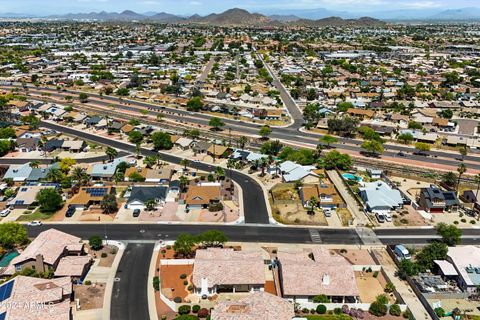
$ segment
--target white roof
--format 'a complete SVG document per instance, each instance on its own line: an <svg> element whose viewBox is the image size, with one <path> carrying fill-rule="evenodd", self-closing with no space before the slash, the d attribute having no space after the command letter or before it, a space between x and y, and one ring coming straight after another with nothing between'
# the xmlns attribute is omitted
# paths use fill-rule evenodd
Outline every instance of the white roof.
<svg viewBox="0 0 480 320"><path fill-rule="evenodd" d="M445 276L454 276L458 275L458 274L454 266L449 262L445 260L434 260L434 263L438 265L442 272Z"/></svg>

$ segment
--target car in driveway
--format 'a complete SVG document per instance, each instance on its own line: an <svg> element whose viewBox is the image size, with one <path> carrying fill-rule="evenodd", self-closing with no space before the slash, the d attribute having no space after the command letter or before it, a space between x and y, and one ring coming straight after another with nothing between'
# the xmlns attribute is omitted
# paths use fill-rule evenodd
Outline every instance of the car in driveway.
<svg viewBox="0 0 480 320"><path fill-rule="evenodd" d="M384 215L385 221L390 222L394 221L393 220L392 215L389 213L384 213Z"/></svg>
<svg viewBox="0 0 480 320"><path fill-rule="evenodd" d="M384 214L379 212L376 212L375 214L376 218L379 223L384 223L386 220Z"/></svg>
<svg viewBox="0 0 480 320"><path fill-rule="evenodd" d="M139 216L141 212L141 210L139 209L135 209L133 212L133 217L139 217Z"/></svg>
<svg viewBox="0 0 480 320"><path fill-rule="evenodd" d="M30 222L29 221L28 226L42 226L42 222L38 220L35 220Z"/></svg>
<svg viewBox="0 0 480 320"><path fill-rule="evenodd" d="M8 216L11 212L11 210L7 208L8 209L5 209L0 212L0 216L3 217L4 217Z"/></svg>
<svg viewBox="0 0 480 320"><path fill-rule="evenodd" d="M70 205L67 210L65 216L68 217L72 217L74 214L76 210L76 208L75 207Z"/></svg>

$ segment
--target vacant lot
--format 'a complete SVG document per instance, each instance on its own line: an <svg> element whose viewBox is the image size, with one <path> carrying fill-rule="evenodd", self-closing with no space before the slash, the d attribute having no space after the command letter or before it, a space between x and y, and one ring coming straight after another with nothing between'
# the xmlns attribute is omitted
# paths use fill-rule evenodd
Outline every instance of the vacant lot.
<svg viewBox="0 0 480 320"><path fill-rule="evenodd" d="M80 299L80 304L81 310L99 309L103 307L103 302L106 283L97 283L90 285L74 285L73 287L75 299Z"/></svg>

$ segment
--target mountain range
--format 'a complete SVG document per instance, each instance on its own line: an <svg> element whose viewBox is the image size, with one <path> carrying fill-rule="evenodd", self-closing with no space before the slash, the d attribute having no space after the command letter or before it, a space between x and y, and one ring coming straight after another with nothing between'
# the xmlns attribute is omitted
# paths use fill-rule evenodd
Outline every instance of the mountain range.
<svg viewBox="0 0 480 320"><path fill-rule="evenodd" d="M190 23L224 25L259 25L271 23L292 24L297 22L302 25L325 25L327 18L336 25L349 24L379 24L378 18L385 21L407 21L411 20L420 21L454 21L480 20L480 8L465 8L441 10L437 9L426 9L422 10L408 9L380 11L374 11L358 13L343 11L332 11L324 8L306 9L277 10L263 11L259 13L250 13L245 10L236 8L228 10L222 13L213 13L205 16L195 15L187 17L163 12L153 12L137 13L128 9L120 13L107 11L84 13L71 13L59 15L43 16L35 16L30 14L8 13L0 14L0 18L41 18L75 20L125 21L152 21L168 23ZM362 17L370 17L369 20ZM357 21L352 19L362 20Z"/></svg>

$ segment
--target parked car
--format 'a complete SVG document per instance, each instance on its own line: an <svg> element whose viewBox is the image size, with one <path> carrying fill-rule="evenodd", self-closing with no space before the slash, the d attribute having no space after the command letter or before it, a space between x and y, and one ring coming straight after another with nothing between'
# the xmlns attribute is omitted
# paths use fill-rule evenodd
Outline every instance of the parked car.
<svg viewBox="0 0 480 320"><path fill-rule="evenodd" d="M8 209L5 209L0 212L0 216L3 217L4 217L8 216L11 212L11 210L7 208Z"/></svg>
<svg viewBox="0 0 480 320"><path fill-rule="evenodd" d="M384 215L385 221L390 222L392 222L393 219L391 214L389 213L385 213Z"/></svg>
<svg viewBox="0 0 480 320"><path fill-rule="evenodd" d="M386 219L385 218L384 214L382 213L376 212L375 214L376 218L379 223L384 223Z"/></svg>
<svg viewBox="0 0 480 320"><path fill-rule="evenodd" d="M42 224L42 222L37 220L35 220L30 222L29 221L28 226L41 226Z"/></svg>
<svg viewBox="0 0 480 320"><path fill-rule="evenodd" d="M326 217L331 217L332 213L331 209L325 208L327 209L323 209L323 212Z"/></svg>
<svg viewBox="0 0 480 320"><path fill-rule="evenodd" d="M408 250L402 245L396 245L394 251L396 255L397 255L400 260L404 259L409 260L411 259L411 256Z"/></svg>
<svg viewBox="0 0 480 320"><path fill-rule="evenodd" d="M69 206L66 212L65 216L68 217L72 217L74 214L76 210L77 209L73 206Z"/></svg>
<svg viewBox="0 0 480 320"><path fill-rule="evenodd" d="M141 210L139 209L135 209L133 212L133 217L139 217L139 216L141 212Z"/></svg>

